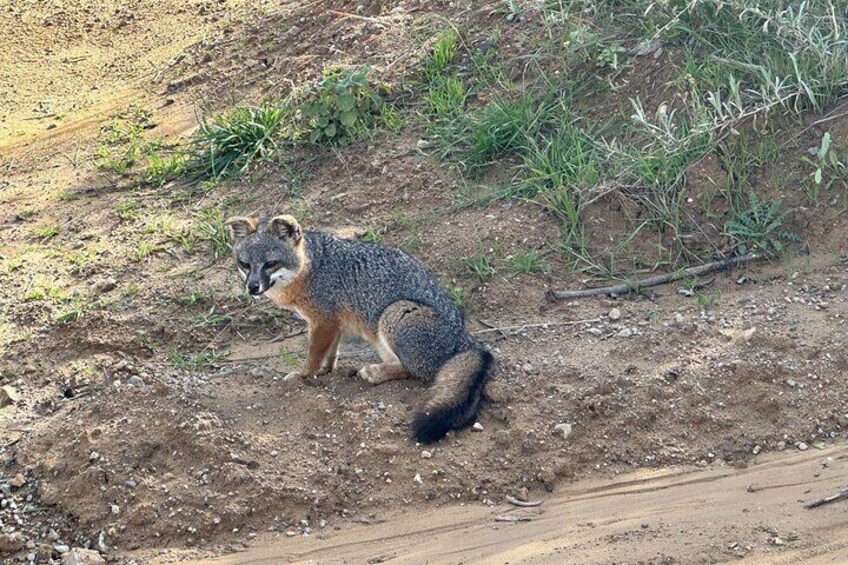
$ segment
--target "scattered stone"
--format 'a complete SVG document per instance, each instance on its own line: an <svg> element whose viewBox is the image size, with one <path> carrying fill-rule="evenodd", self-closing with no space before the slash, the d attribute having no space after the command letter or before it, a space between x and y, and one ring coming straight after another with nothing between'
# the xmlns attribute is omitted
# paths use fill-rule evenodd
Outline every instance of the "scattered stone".
<svg viewBox="0 0 848 565"><path fill-rule="evenodd" d="M615 335L620 338L629 338L633 335L633 331L629 328L625 328L621 330Z"/></svg>
<svg viewBox="0 0 848 565"><path fill-rule="evenodd" d="M105 560L100 555L97 551L78 548L72 548L67 556L65 556L62 562L62 565L100 565L105 564Z"/></svg>
<svg viewBox="0 0 848 565"><path fill-rule="evenodd" d="M90 462L94 462L98 461L101 457L99 453L95 451L92 451L89 456L89 460Z"/></svg>
<svg viewBox="0 0 848 565"><path fill-rule="evenodd" d="M13 387L7 385L0 387L0 408L16 404L19 400L17 392Z"/></svg>
<svg viewBox="0 0 848 565"><path fill-rule="evenodd" d="M9 534L0 534L0 554L6 553L8 554L15 553L23 549L25 545L25 540L23 536L20 532L14 532Z"/></svg>
<svg viewBox="0 0 848 565"><path fill-rule="evenodd" d="M572 425L568 423L561 423L553 427L554 431L563 435L563 439L567 439L571 434L573 430Z"/></svg>
<svg viewBox="0 0 848 565"><path fill-rule="evenodd" d="M523 365L522 370L526 373L531 373L533 370L533 368L531 364L529 363L527 363Z"/></svg>
<svg viewBox="0 0 848 565"><path fill-rule="evenodd" d="M99 293L106 293L111 291L115 289L117 285L117 281L113 278L108 278L108 279L97 281L94 286L94 290Z"/></svg>
<svg viewBox="0 0 848 565"><path fill-rule="evenodd" d="M413 480L416 484L423 485L423 480L420 475L421 474L416 473Z"/></svg>
<svg viewBox="0 0 848 565"><path fill-rule="evenodd" d="M484 430L483 426L479 422L475 422L475 423L472 427L472 431L480 432Z"/></svg>
<svg viewBox="0 0 848 565"><path fill-rule="evenodd" d="M620 309L618 308L612 308L608 314L608 318L612 321L616 321L620 319L621 319L622 314Z"/></svg>
<svg viewBox="0 0 848 565"><path fill-rule="evenodd" d="M135 387L139 387L139 388L144 386L144 381L141 377L134 375L129 378L128 383L131 386Z"/></svg>
<svg viewBox="0 0 848 565"><path fill-rule="evenodd" d="M685 317L680 313L676 313L674 317L674 320L675 324L681 325L685 323Z"/></svg>
<svg viewBox="0 0 848 565"><path fill-rule="evenodd" d="M19 473L9 481L9 484L14 487L19 488L23 487L26 483L26 477L21 473Z"/></svg>
<svg viewBox="0 0 848 565"><path fill-rule="evenodd" d="M428 459L432 458L432 454L431 452L427 450L423 450L421 453L421 458L426 459Z"/></svg>
<svg viewBox="0 0 848 565"><path fill-rule="evenodd" d="M760 445L756 445L753 449L752 453L755 455L759 454L760 453L762 448L761 447Z"/></svg>
<svg viewBox="0 0 848 565"><path fill-rule="evenodd" d="M111 513L114 515L119 515L120 513L120 507L117 505L113 505L115 504L111 505Z"/></svg>
<svg viewBox="0 0 848 565"><path fill-rule="evenodd" d="M801 451L805 451L808 450L809 446L804 442L800 442L797 444L797 448Z"/></svg>
<svg viewBox="0 0 848 565"><path fill-rule="evenodd" d="M603 331L599 328L593 327L586 330L586 332L596 336L599 337L603 335Z"/></svg>
<svg viewBox="0 0 848 565"><path fill-rule="evenodd" d="M53 549L58 553L61 555L67 553L71 552L69 546L62 544L56 544L58 545L54 545Z"/></svg>

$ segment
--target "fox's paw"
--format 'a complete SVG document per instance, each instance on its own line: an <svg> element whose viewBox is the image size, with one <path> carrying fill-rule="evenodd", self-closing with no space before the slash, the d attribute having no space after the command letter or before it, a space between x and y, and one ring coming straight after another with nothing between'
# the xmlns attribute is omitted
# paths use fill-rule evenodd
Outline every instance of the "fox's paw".
<svg viewBox="0 0 848 565"><path fill-rule="evenodd" d="M377 364L364 365L357 373L357 376L374 385L383 383L386 380L381 367Z"/></svg>
<svg viewBox="0 0 848 565"><path fill-rule="evenodd" d="M294 371L289 373L283 378L283 382L288 383L295 383L304 379L308 376L298 371Z"/></svg>

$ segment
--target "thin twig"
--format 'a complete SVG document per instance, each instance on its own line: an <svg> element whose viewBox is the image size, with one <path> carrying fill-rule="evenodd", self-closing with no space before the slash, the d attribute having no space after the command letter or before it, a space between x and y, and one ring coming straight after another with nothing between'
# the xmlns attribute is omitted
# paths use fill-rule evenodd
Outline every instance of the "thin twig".
<svg viewBox="0 0 848 565"><path fill-rule="evenodd" d="M508 522L512 523L521 522L528 522L532 520L532 518L528 516L499 515L494 518L496 522Z"/></svg>
<svg viewBox="0 0 848 565"><path fill-rule="evenodd" d="M572 299L600 295L623 294L637 290L669 283L682 279L700 276L708 273L765 258L765 254L753 252L737 257L733 257L711 262L706 264L652 277L631 283L573 291L552 291L549 296L553 299Z"/></svg>
<svg viewBox="0 0 848 565"><path fill-rule="evenodd" d="M507 495L506 500L507 502L515 506L522 507L532 507L539 506L544 502L540 500L534 501L523 501Z"/></svg>
<svg viewBox="0 0 848 565"><path fill-rule="evenodd" d="M328 13L343 17L351 18L366 21L385 27L386 25L378 19L371 17L363 16L347 12L334 10L328 10Z"/></svg>
<svg viewBox="0 0 848 565"><path fill-rule="evenodd" d="M579 325L589 323L594 323L602 321L599 317L591 319L559 322L548 322L528 324L512 326L496 327L489 327L488 329L473 331L472 334L481 334L495 331L503 333L506 330L519 330L529 328L549 326L562 326Z"/></svg>
<svg viewBox="0 0 848 565"><path fill-rule="evenodd" d="M805 505L805 508L810 509L843 500L848 500L848 489L841 492L821 499L819 499Z"/></svg>

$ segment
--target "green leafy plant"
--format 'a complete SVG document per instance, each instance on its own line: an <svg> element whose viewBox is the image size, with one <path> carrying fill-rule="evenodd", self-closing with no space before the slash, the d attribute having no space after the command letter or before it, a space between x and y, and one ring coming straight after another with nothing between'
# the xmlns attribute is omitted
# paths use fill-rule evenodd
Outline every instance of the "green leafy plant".
<svg viewBox="0 0 848 565"><path fill-rule="evenodd" d="M326 72L323 78L300 107L300 114L308 120L309 140L312 144L331 145L344 143L362 135L373 124L375 116L379 115L385 103L377 88L372 85L369 76L370 69L366 68L353 70L335 69Z"/></svg>
<svg viewBox="0 0 848 565"><path fill-rule="evenodd" d="M778 253L784 249L785 242L797 240L797 236L787 230L783 226L783 221L790 211L780 211L780 202L761 200L755 193L751 193L748 210L737 211L733 219L727 222L725 226L725 232L738 246L743 253L753 250L757 250L767 253Z"/></svg>
<svg viewBox="0 0 848 565"><path fill-rule="evenodd" d="M819 146L810 149L813 158L802 156L801 160L814 167L814 171L811 175L814 184L807 190L808 199L813 203L817 204L822 190L829 190L834 183L838 181L847 186L845 176L848 171L848 166L833 146L831 133L824 133Z"/></svg>

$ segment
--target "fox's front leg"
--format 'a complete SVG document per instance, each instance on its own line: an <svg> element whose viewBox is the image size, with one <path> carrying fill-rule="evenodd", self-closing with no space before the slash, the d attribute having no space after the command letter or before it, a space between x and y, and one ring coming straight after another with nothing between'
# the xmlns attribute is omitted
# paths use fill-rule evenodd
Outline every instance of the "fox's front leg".
<svg viewBox="0 0 848 565"><path fill-rule="evenodd" d="M309 333L309 342L306 363L302 371L293 371L283 379L287 381L298 378L311 377L334 370L341 330L336 325L325 323L317 324L310 324Z"/></svg>

